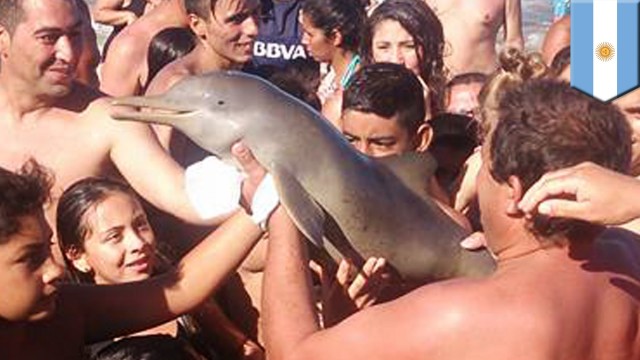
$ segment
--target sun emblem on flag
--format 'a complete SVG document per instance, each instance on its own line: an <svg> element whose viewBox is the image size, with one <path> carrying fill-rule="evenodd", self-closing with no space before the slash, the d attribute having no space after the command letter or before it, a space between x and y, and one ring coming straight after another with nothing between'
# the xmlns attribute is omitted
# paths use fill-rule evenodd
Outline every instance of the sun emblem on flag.
<svg viewBox="0 0 640 360"><path fill-rule="evenodd" d="M615 50L612 44L611 44L607 42L604 42L599 44L596 48L595 53L597 58L602 61L607 61L611 60L614 56L615 54Z"/></svg>

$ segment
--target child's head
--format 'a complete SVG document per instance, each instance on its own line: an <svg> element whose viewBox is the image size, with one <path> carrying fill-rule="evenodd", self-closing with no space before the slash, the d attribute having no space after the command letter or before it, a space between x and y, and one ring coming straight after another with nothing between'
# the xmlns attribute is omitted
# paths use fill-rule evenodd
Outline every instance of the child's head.
<svg viewBox="0 0 640 360"><path fill-rule="evenodd" d="M0 320L15 321L39 320L50 316L55 309L57 284L63 273L62 269L54 263L50 253L51 230L44 217L43 206L49 198L49 192L52 182L49 174L34 162L28 162L16 173L0 168L0 293Z"/></svg>
<svg viewBox="0 0 640 360"><path fill-rule="evenodd" d="M70 272L76 280L101 284L121 283L146 279L151 275L155 262L155 238L147 217L133 190L123 183L108 179L88 178L76 182L64 192L58 203L56 224L60 247Z"/></svg>

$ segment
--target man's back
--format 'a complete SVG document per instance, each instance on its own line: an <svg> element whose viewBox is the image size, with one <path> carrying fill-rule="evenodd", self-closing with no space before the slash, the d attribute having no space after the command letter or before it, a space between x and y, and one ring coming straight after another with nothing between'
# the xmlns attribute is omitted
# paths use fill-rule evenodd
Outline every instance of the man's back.
<svg viewBox="0 0 640 360"><path fill-rule="evenodd" d="M424 319L440 319L437 324L418 321L417 327L430 330L424 332L425 338L417 342L424 345L421 355L426 358L442 359L637 359L640 355L640 314L640 241L616 234L604 239L599 239L592 246L588 243L566 249L556 248L540 249L522 257L504 260L498 266L496 273L486 280L467 280L447 282L426 287L412 294L419 309L413 308L411 316Z"/></svg>
<svg viewBox="0 0 640 360"><path fill-rule="evenodd" d="M119 33L112 42L101 70L101 90L110 95L117 96L135 95L140 94L147 79L147 50L153 36L163 29L169 27L187 27L187 17L181 0L167 0L158 6Z"/></svg>

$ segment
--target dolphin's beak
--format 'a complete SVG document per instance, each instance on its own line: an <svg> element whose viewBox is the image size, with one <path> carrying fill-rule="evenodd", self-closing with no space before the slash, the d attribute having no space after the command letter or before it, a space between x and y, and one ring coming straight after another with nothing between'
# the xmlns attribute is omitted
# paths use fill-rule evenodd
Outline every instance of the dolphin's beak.
<svg viewBox="0 0 640 360"><path fill-rule="evenodd" d="M121 97L112 99L111 103L114 107L112 108L111 115L114 119L121 120L131 120L143 122L171 125L175 126L186 116L190 115L197 110L192 107L179 104L168 100L162 96L134 96L130 97Z"/></svg>

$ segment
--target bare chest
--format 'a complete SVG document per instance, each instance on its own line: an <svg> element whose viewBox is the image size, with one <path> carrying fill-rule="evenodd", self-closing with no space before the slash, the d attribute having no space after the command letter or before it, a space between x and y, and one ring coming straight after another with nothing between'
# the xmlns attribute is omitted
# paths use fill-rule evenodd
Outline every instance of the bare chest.
<svg viewBox="0 0 640 360"><path fill-rule="evenodd" d="M100 175L108 169L109 159L108 148L105 136L84 121L71 121L67 118L40 119L37 121L14 124L0 123L0 166L12 170L17 169L29 159L33 159L53 172L56 179L56 187L65 187L76 180L84 177Z"/></svg>
<svg viewBox="0 0 640 360"><path fill-rule="evenodd" d="M475 0L471 1L467 0L427 0L427 2L443 23L443 26L447 27L447 23L454 21L460 23L464 23L468 26L482 26L491 28L498 27L502 24L504 18L505 4L505 0Z"/></svg>

